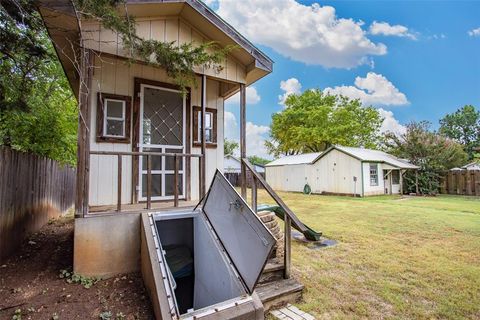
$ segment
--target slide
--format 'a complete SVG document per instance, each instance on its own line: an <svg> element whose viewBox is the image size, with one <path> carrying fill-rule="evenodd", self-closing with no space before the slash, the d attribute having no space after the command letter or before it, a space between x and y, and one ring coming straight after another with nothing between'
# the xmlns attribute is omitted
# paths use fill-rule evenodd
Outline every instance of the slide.
<svg viewBox="0 0 480 320"><path fill-rule="evenodd" d="M305 225L306 229L306 230L302 232L302 231L292 220L292 226L297 230L303 233L303 234L307 240L312 241L319 241L322 234L321 232L317 232ZM285 214L284 210L280 207L276 205L271 205L263 204L257 206L257 211L261 212L262 211L271 211L275 213L277 217L278 217L283 220L284 220L284 216Z"/></svg>

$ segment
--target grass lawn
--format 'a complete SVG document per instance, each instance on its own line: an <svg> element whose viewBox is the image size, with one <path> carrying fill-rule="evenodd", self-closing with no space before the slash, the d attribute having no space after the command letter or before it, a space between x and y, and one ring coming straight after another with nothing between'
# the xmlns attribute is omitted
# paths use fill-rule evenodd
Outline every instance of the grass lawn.
<svg viewBox="0 0 480 320"><path fill-rule="evenodd" d="M302 221L317 231L322 231L325 237L339 241L338 246L313 250L307 245L294 241L292 249L293 274L306 286L303 303L298 306L321 319L356 319L360 318L391 319L480 319L480 199L472 197L446 196L431 198L401 198L397 196L384 196L365 198L357 198L279 193L282 198L299 217ZM273 203L262 189L258 203Z"/></svg>

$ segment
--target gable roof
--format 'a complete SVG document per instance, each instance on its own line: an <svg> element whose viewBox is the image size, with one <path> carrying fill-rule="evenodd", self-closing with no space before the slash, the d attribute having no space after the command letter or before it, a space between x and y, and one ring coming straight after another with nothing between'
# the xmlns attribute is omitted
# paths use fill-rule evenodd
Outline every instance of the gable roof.
<svg viewBox="0 0 480 320"><path fill-rule="evenodd" d="M400 159L392 155L382 151L370 149L340 146L337 145L330 148L322 154L322 156L334 149L344 153L353 157L361 161L369 162L376 162L385 163L401 169L418 169L419 167L410 163L406 160Z"/></svg>
<svg viewBox="0 0 480 320"><path fill-rule="evenodd" d="M164 16L177 16L186 20L201 32L207 35L212 41L216 41L220 46L234 45L239 48L229 53L246 67L246 85L250 85L273 71L273 61L264 53L249 41L200 0L126 0L129 14L139 18L159 15ZM75 52L78 48L80 41L80 25L73 4L73 0L39 0L37 5L50 37L53 41L55 49L74 92L77 97L79 83L76 68L72 62L75 58ZM232 95L238 91L237 86L228 91L227 97ZM119 11L123 12L124 8L119 6Z"/></svg>
<svg viewBox="0 0 480 320"><path fill-rule="evenodd" d="M467 164L461 167L461 169L476 170L480 170L480 163L478 162L474 162Z"/></svg>
<svg viewBox="0 0 480 320"><path fill-rule="evenodd" d="M286 156L275 160L265 165L266 167L277 166L289 165L306 164L311 164L315 162L322 154L322 152L317 152L313 153L307 153L303 154Z"/></svg>

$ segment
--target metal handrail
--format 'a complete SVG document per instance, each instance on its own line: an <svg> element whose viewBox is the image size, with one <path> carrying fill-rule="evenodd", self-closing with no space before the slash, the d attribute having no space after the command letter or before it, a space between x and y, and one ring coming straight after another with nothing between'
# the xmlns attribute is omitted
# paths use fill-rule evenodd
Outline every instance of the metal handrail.
<svg viewBox="0 0 480 320"><path fill-rule="evenodd" d="M120 212L122 205L121 201L122 197L122 168L123 156L145 156L147 160L147 210L151 209L152 175L151 170L152 172L151 156L159 156L174 157L174 207L178 207L179 203L178 184L179 164L178 162L179 158L199 158L199 162L204 161L204 155L200 154L172 153L150 152L146 152L110 151L90 151L90 155L117 156L118 161L117 170L118 168L117 189L117 211ZM201 162L199 168L200 172L202 169Z"/></svg>

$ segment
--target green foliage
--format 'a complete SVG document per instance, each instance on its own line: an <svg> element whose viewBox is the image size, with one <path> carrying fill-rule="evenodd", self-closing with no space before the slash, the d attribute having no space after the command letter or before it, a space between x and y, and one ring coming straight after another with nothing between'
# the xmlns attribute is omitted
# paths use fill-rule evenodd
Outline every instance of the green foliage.
<svg viewBox="0 0 480 320"><path fill-rule="evenodd" d="M76 157L76 140L77 124L76 103L62 68L56 57L51 43L36 11L29 1L21 1L17 3L21 8L9 1L5 1L0 8L1 25L0 62L0 145L5 145L17 150L32 152L66 163L74 165Z"/></svg>
<svg viewBox="0 0 480 320"><path fill-rule="evenodd" d="M237 150L239 146L238 142L231 140L229 140L225 138L224 141L224 154L225 156L229 155L233 155L236 150Z"/></svg>
<svg viewBox="0 0 480 320"><path fill-rule="evenodd" d="M59 277L62 279L66 279L66 282L70 284L81 284L84 288L88 289L90 288L100 280L94 277L86 277L65 269L64 269L60 271Z"/></svg>
<svg viewBox="0 0 480 320"><path fill-rule="evenodd" d="M124 15L119 13L119 8L123 5L126 9L126 1L122 0L75 0L75 5L78 12L86 18L98 20L104 27L117 33L121 39L124 48L132 58L139 58L152 64L163 67L176 84L184 89L188 86L196 86L194 69L197 66L203 66L207 68L212 68L219 72L222 70L221 63L229 52L235 48L235 46L229 46L221 48L214 42L177 44L174 42L165 42L151 39L147 40L143 39L136 34L136 23L134 17L125 9Z"/></svg>
<svg viewBox="0 0 480 320"><path fill-rule="evenodd" d="M313 89L298 95L290 95L286 101L286 109L272 116L271 133L271 140L266 143L267 150L273 155L292 154L322 151L334 144L349 146L373 148L377 146L379 139L379 131L382 121L378 111L372 107L363 107L360 101L341 96L326 95L321 90Z"/></svg>
<svg viewBox="0 0 480 320"><path fill-rule="evenodd" d="M419 174L419 191L423 194L429 194L436 193L438 190L440 176L445 170L463 165L467 159L467 155L460 144L446 137L430 131L430 123L425 121L421 122L413 122L407 125L406 133L400 136L392 134L387 134L385 144L387 151L401 158L407 159L412 163L420 167ZM405 186L407 192L415 192L415 174L411 172L405 176Z"/></svg>
<svg viewBox="0 0 480 320"><path fill-rule="evenodd" d="M251 163L256 165L260 165L262 166L270 162L271 162L271 160L265 159L261 157L255 155L253 156L249 156L248 159L250 162Z"/></svg>
<svg viewBox="0 0 480 320"><path fill-rule="evenodd" d="M111 311L105 311L103 312L99 315L99 318L102 320L110 320L112 317L113 316Z"/></svg>
<svg viewBox="0 0 480 320"><path fill-rule="evenodd" d="M22 318L22 310L20 309L16 309L13 316L12 315L12 320L21 320Z"/></svg>
<svg viewBox="0 0 480 320"><path fill-rule="evenodd" d="M475 153L475 149L480 147L480 111L477 111L473 105L467 105L450 114L448 114L440 120L440 127L439 132L447 137L455 140L463 145L465 151L468 153L469 159L474 159Z"/></svg>

